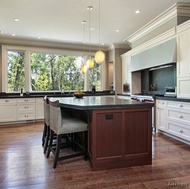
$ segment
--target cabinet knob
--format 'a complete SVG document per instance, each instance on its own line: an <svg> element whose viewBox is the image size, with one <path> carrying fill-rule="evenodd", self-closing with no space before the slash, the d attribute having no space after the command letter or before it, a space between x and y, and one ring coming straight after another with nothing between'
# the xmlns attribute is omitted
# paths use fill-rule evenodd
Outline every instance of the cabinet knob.
<svg viewBox="0 0 190 189"><path fill-rule="evenodd" d="M28 117L28 115L25 115L25 117Z"/></svg>
<svg viewBox="0 0 190 189"><path fill-rule="evenodd" d="M179 132L182 133L183 133L183 130L179 129Z"/></svg>
<svg viewBox="0 0 190 189"><path fill-rule="evenodd" d="M180 118L183 118L183 116L181 115L177 116Z"/></svg>
<svg viewBox="0 0 190 189"><path fill-rule="evenodd" d="M25 101L26 102L28 102L27 98Z"/></svg>
<svg viewBox="0 0 190 189"><path fill-rule="evenodd" d="M9 100L5 100L5 102L9 102Z"/></svg>
<svg viewBox="0 0 190 189"><path fill-rule="evenodd" d="M26 110L28 107L29 106L25 106Z"/></svg>
<svg viewBox="0 0 190 189"><path fill-rule="evenodd" d="M183 105L181 104L179 104L179 107L183 107Z"/></svg>

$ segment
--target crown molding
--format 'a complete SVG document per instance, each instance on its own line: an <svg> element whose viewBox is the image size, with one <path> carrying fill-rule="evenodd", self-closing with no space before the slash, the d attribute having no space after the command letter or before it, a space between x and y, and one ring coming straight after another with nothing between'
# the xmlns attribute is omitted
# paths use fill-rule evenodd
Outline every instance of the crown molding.
<svg viewBox="0 0 190 189"><path fill-rule="evenodd" d="M186 31L186 30L190 30L190 20L189 20L185 22L176 27L176 31L178 35L179 34Z"/></svg>
<svg viewBox="0 0 190 189"><path fill-rule="evenodd" d="M190 4L188 3L176 3L154 19L141 28L133 34L124 40L125 41L131 43L135 42L136 41L146 35L160 26L167 22L173 18L177 17L178 16L190 16Z"/></svg>
<svg viewBox="0 0 190 189"><path fill-rule="evenodd" d="M107 51L110 51L116 49L123 49L130 50L131 48L127 43L125 44L112 44L107 47Z"/></svg>

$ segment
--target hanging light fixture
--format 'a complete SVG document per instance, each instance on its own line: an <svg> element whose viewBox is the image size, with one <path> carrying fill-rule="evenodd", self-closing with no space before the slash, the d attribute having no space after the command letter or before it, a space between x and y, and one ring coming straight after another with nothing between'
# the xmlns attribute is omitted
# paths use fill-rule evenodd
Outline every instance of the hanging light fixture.
<svg viewBox="0 0 190 189"><path fill-rule="evenodd" d="M82 21L83 27L83 37L84 49L84 53L85 51L85 42L86 44L85 37L86 23L86 21ZM88 69L86 64L83 63L81 67L81 71L83 75L84 74L86 73ZM86 58L85 59L86 61ZM84 62L85 62L85 61L84 60Z"/></svg>
<svg viewBox="0 0 190 189"><path fill-rule="evenodd" d="M88 69L92 69L94 66L94 62L91 56L91 12L93 8L92 6L88 6L87 8L89 11L89 29L88 27L89 33L89 52L90 56L88 60L87 61L87 67Z"/></svg>
<svg viewBox="0 0 190 189"><path fill-rule="evenodd" d="M95 54L95 61L98 65L99 64L103 63L105 59L105 56L104 51L103 53L100 49L100 0L99 1L99 49Z"/></svg>

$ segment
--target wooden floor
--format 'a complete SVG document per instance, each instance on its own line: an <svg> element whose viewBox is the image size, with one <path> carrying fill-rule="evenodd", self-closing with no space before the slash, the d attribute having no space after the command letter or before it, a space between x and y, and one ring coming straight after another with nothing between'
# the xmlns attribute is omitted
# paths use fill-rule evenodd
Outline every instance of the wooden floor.
<svg viewBox="0 0 190 189"><path fill-rule="evenodd" d="M152 189L179 188L190 188L190 146L181 143L158 134L153 134L153 158L152 165L143 166L92 172L91 170L90 163L83 160L81 156L73 160L68 160L64 162L59 162L56 169L52 169L53 161L53 155L48 159L44 156L41 144L41 139L43 127L43 123L33 123L16 126L0 126L0 189L12 188L17 189L64 189L82 189L80 188L89 189L117 188L122 189L141 189L148 188Z"/></svg>

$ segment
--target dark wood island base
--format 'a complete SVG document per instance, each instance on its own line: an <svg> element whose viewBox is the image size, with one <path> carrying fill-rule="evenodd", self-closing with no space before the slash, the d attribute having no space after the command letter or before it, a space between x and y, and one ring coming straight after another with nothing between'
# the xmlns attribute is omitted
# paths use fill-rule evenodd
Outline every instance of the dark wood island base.
<svg viewBox="0 0 190 189"><path fill-rule="evenodd" d="M108 169L142 165L152 164L152 111L153 103L146 103L129 100L125 100L119 99L115 97L86 97L82 99L75 99L70 97L58 100L63 109L68 108L72 111L86 112L88 125L88 150L89 158L93 171L100 170L104 170Z"/></svg>
<svg viewBox="0 0 190 189"><path fill-rule="evenodd" d="M151 122L152 108L133 108L131 109L103 110L98 110L92 111L89 127L89 153L90 161L92 166L92 170L99 170L115 168L119 168L131 166L143 165L152 164L152 126Z"/></svg>

